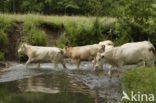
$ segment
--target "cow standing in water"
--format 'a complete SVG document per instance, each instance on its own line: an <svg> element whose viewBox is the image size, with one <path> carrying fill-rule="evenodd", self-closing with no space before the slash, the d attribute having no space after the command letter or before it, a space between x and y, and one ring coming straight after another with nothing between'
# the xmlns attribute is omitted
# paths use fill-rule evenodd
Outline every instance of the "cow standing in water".
<svg viewBox="0 0 156 103"><path fill-rule="evenodd" d="M102 53L102 50L103 46L99 46L98 44L95 44L93 45L80 46L74 47L65 47L64 50L64 54L69 57L73 60L77 67L78 70L79 68L80 62L83 61L92 61L96 55L98 51L99 53L100 49Z"/></svg>
<svg viewBox="0 0 156 103"><path fill-rule="evenodd" d="M60 61L65 69L66 67L64 63L64 59L63 56L64 58L63 50L59 48L53 47L45 47L37 46L33 46L26 44L22 44L18 50L18 53L23 53L27 55L29 59L28 60L26 63L26 67L29 63L34 62L38 62L38 67L40 67L40 62L47 61L55 62L54 63L54 65L57 70L58 68L58 64Z"/></svg>
<svg viewBox="0 0 156 103"><path fill-rule="evenodd" d="M109 45L111 47L107 47L109 48L113 47L114 44L109 40L109 41L104 42L106 41L101 42L98 44L89 45L83 46L69 47L65 47L64 50L64 54L72 59L77 66L77 69L79 69L80 62L83 61L92 61L93 59L93 66L94 64L94 60L98 52L104 52L106 47Z"/></svg>
<svg viewBox="0 0 156 103"><path fill-rule="evenodd" d="M141 62L142 62L144 66L149 66L154 65L154 61L156 60L156 51L154 47L151 43L152 42L146 41L142 41L144 42L137 42L131 43L127 43L121 46L112 48L113 49L108 49L110 50L103 52L105 53L98 53L96 57L95 69L99 68L100 66L102 69L103 64L107 63L113 66L115 66L121 68L125 65L128 65L137 64ZM109 70L108 74L110 75L111 72Z"/></svg>

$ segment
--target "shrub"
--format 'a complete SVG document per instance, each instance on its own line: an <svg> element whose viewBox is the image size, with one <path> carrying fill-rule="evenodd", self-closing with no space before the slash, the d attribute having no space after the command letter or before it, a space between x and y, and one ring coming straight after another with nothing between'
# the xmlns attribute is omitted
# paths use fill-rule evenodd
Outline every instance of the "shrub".
<svg viewBox="0 0 156 103"><path fill-rule="evenodd" d="M81 24L71 23L71 24L65 27L65 32L60 38L57 44L57 46L62 47L65 45L70 45L75 46L80 45L78 46L92 44L97 43L102 40L103 40L104 37L103 37L101 29L101 25L98 19L96 19L91 26L87 27L85 26L87 25Z"/></svg>
<svg viewBox="0 0 156 103"><path fill-rule="evenodd" d="M152 41L153 44L154 42L154 41L152 37L153 35L150 36L150 32L148 32L152 30L151 29L149 25L142 24L142 25L134 21L124 20L126 19L120 19L122 20L117 20L119 21L115 23L114 27L110 27L109 30L108 34L107 35L107 39L113 40L116 45L121 45L128 42L134 42L148 40ZM153 33L152 31L151 35Z"/></svg>
<svg viewBox="0 0 156 103"><path fill-rule="evenodd" d="M4 53L2 52L0 52L0 60L4 60Z"/></svg>
<svg viewBox="0 0 156 103"><path fill-rule="evenodd" d="M27 37L25 39L26 42L32 45L42 46L46 46L47 45L46 36L44 32L37 29L38 28L32 27L31 28L31 29L28 33Z"/></svg>
<svg viewBox="0 0 156 103"><path fill-rule="evenodd" d="M90 36L91 41L91 44L97 43L102 40L103 40L104 37L103 37L101 29L101 25L98 18L95 18L97 19L93 22L90 33L91 33L91 38Z"/></svg>
<svg viewBox="0 0 156 103"><path fill-rule="evenodd" d="M152 94L156 95L156 80L155 82L156 77L155 72L156 74L156 67L152 67L154 68L135 68L128 70L127 71L123 73L122 80L122 86L124 91L130 96L131 92L133 91L134 93L138 93L139 90L141 94ZM123 100L122 103L132 103L132 101ZM145 103L145 101L141 102L139 103Z"/></svg>
<svg viewBox="0 0 156 103"><path fill-rule="evenodd" d="M5 34L0 28L0 48L1 50L7 47L8 43L8 40L6 32Z"/></svg>

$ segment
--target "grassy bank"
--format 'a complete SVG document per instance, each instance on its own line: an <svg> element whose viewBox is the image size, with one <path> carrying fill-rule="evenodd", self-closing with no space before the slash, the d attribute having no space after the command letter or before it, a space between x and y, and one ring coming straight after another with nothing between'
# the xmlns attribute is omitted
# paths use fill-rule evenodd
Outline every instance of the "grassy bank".
<svg viewBox="0 0 156 103"><path fill-rule="evenodd" d="M147 94L149 97L149 94L154 94L154 96L156 96L156 79L155 81L156 77L156 67L152 67L154 68L135 68L127 71L123 74L122 83L123 89L128 95L131 99L131 94L132 90L135 94ZM129 101L124 99L122 102L123 103L134 103L131 101ZM135 103L147 103L145 100L145 96L144 98L144 101L140 102L134 102ZM152 102L151 103L155 103L156 102ZM138 96L135 97L138 98ZM147 102L150 103L149 101ZM156 98L153 98L155 99L156 99Z"/></svg>
<svg viewBox="0 0 156 103"><path fill-rule="evenodd" d="M147 21L146 25L141 25L135 22L122 20L109 17L101 17L95 18L97 17L75 16L49 16L37 14L26 14L22 15L18 14L0 14L0 60L7 58L17 58L17 54L16 53L19 46L21 42L26 42L33 45L46 46L56 46L62 48L66 45L70 46L74 46L92 44L98 43L99 41L108 40L108 39L113 41L115 45L120 45L129 42L141 41L146 40L150 40L156 47L156 31L156 24L152 21ZM10 57L11 54L14 54L14 56Z"/></svg>
<svg viewBox="0 0 156 103"><path fill-rule="evenodd" d="M108 24L112 23L116 20L114 18L106 17L102 17L98 19L98 21L97 22L95 17L75 16L48 16L37 14L27 14L23 15L15 14L0 14L0 54L1 52L0 60L4 59L5 55L10 54L16 52L21 42L26 42L33 45L47 46L47 45L60 47L62 48L66 45L81 45L97 43L101 40L103 39L103 37L98 35L101 34L101 27ZM7 49L12 47L13 46L14 46L13 50L9 49ZM11 58L16 58L16 53L14 57Z"/></svg>
<svg viewBox="0 0 156 103"><path fill-rule="evenodd" d="M38 38L39 40L34 41L30 39L33 38L37 38L39 34L40 34L42 38L47 38L43 36L47 34L38 28L37 27L42 23L46 23L54 25L56 28L59 27L63 26L64 31L62 32L61 37L56 44L57 44L58 47L64 47L64 44L73 45L80 45L96 43L101 40L96 39L102 31L101 32L101 28L108 24L112 23L116 20L114 18L106 17L101 17L98 19L98 23L97 25L93 22L96 20L96 17L75 16L47 16L36 14L28 14L22 15L14 14L16 15L8 14L0 14L0 20L3 21L2 30L2 31L6 31L3 29L7 29L9 28L4 28L4 25L8 25L13 21L18 21L23 22L23 34L29 35L26 42L30 43L33 45L42 45L40 38ZM84 42L84 43L79 44L78 40L79 41ZM87 41L86 39L85 41L86 37L90 38ZM94 40L95 39L94 43L90 40ZM46 43L43 43L43 45L46 45ZM39 43L35 43L38 41L39 41ZM97 29L95 26L98 26ZM99 37L102 39L104 38ZM98 30L93 30L96 29ZM96 38L93 37L95 36Z"/></svg>

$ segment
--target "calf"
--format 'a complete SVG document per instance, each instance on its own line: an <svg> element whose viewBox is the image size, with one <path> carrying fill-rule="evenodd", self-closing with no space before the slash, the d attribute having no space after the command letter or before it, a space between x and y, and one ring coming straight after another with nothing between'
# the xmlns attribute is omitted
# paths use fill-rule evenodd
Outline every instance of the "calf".
<svg viewBox="0 0 156 103"><path fill-rule="evenodd" d="M104 40L106 41L99 42L99 45L103 46L104 44L105 48L105 52L106 51L113 48L114 47L114 43L113 42L109 40Z"/></svg>

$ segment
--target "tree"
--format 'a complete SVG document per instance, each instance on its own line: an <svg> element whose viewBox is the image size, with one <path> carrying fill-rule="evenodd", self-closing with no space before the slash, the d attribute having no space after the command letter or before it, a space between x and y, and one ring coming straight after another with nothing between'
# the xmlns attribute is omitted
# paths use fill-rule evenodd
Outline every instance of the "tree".
<svg viewBox="0 0 156 103"><path fill-rule="evenodd" d="M140 24L147 22L149 19L153 17L153 11L154 13L152 6L152 5L154 2L154 0L120 0L120 5L114 9L113 10L112 12L113 16L119 17L125 19L127 19L131 21L134 21Z"/></svg>

